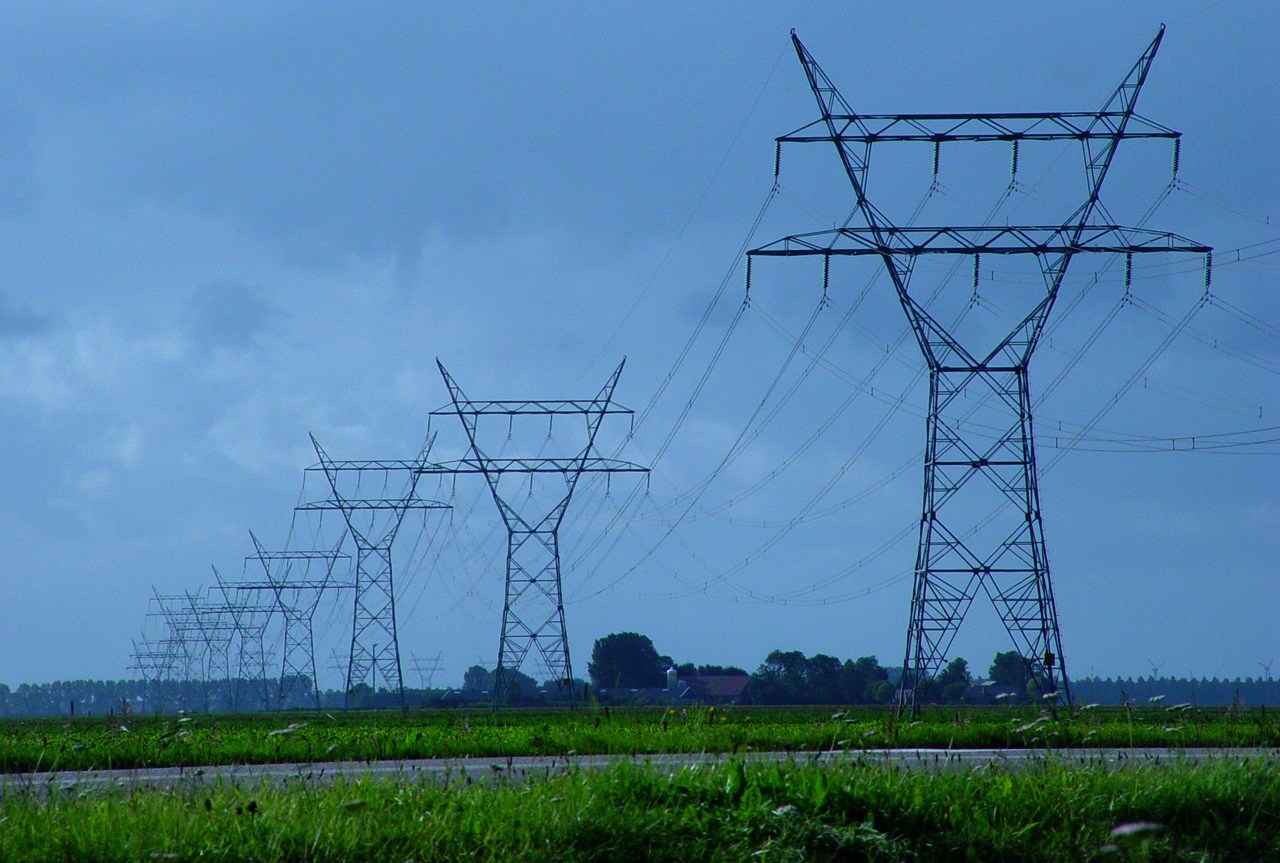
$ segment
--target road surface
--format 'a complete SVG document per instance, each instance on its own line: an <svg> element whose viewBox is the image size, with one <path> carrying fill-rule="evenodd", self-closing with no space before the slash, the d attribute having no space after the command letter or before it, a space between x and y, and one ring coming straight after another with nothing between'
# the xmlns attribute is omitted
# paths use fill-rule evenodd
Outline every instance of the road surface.
<svg viewBox="0 0 1280 863"><path fill-rule="evenodd" d="M568 770L598 770L625 763L671 772L697 765L712 765L737 759L752 763L780 763L790 760L800 764L833 765L854 764L912 770L949 771L991 767L1017 769L1049 763L1117 768L1265 758L1280 762L1280 749L1246 748L1209 749L1115 748L1042 750L1026 749L883 749L817 752L683 753L672 754L536 756L278 764L45 772L0 775L0 798L18 795L76 794L112 789L127 791L164 788L196 790L218 784L253 788L263 783L312 785L371 778L409 782L530 781Z"/></svg>

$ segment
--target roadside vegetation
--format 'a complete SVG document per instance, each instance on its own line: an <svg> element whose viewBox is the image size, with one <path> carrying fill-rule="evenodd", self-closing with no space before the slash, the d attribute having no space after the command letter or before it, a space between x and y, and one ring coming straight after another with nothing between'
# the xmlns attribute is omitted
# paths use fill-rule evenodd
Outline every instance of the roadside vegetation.
<svg viewBox="0 0 1280 863"><path fill-rule="evenodd" d="M930 707L912 720L898 718L891 708L765 707L639 708L588 707L574 712L537 710L447 710L365 713L325 712L30 720L0 721L0 773L287 762L353 761L496 756L708 752L857 750L890 747L971 748L1170 747L1280 747L1280 721L1275 710L1192 707L1154 702L1141 707L1049 709L1031 707Z"/></svg>
<svg viewBox="0 0 1280 863"><path fill-rule="evenodd" d="M354 861L375 860L611 861L958 860L1264 860L1280 855L1280 764L1269 758L1207 764L1113 770L1049 765L1007 772L995 768L938 774L873 767L738 762L666 771L627 764L601 771L574 771L533 782L423 783L368 781L332 785L126 793L118 791L9 796L0 803L0 858L31 861L204 860Z"/></svg>

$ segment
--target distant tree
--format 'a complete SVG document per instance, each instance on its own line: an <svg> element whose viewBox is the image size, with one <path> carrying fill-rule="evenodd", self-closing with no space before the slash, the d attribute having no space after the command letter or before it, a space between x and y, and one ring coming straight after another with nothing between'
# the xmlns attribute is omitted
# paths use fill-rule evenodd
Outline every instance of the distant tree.
<svg viewBox="0 0 1280 863"><path fill-rule="evenodd" d="M495 673L477 664L468 668L463 677L463 689L474 691L492 690L495 682Z"/></svg>
<svg viewBox="0 0 1280 863"><path fill-rule="evenodd" d="M612 633L596 640L588 668L588 673L595 687L601 689L662 687L665 683L665 673L671 662L670 658L659 655L648 637L634 632Z"/></svg>
<svg viewBox="0 0 1280 863"><path fill-rule="evenodd" d="M1014 651L996 653L989 670L989 675L993 682L1001 686L1011 688L1020 695L1029 691L1028 685L1032 680L1032 673L1027 663L1019 653Z"/></svg>
<svg viewBox="0 0 1280 863"><path fill-rule="evenodd" d="M848 685L853 695L849 700L854 703L884 703L892 699L893 687L888 682L888 672L879 663L875 656L866 656L853 661L845 661L845 673L849 681Z"/></svg>
<svg viewBox="0 0 1280 863"><path fill-rule="evenodd" d="M883 703L892 699L893 687L888 682L888 673L874 656L842 661L822 653L806 658L802 652L775 650L768 655L765 661L752 676L744 697L752 703L769 704L802 704L817 703L830 704Z"/></svg>
<svg viewBox="0 0 1280 863"><path fill-rule="evenodd" d="M699 665L689 662L676 665L678 675L682 678L698 676L708 677L738 675L748 675L745 670L736 666L725 666L713 664Z"/></svg>
<svg viewBox="0 0 1280 863"><path fill-rule="evenodd" d="M765 704L807 703L806 685L808 661L802 652L775 650L769 654L753 675L743 696L751 703Z"/></svg>
<svg viewBox="0 0 1280 863"><path fill-rule="evenodd" d="M700 676L722 676L745 675L748 673L743 669L736 666L724 666L711 664L697 666L696 674Z"/></svg>
<svg viewBox="0 0 1280 863"><path fill-rule="evenodd" d="M535 679L517 669L507 668L505 672L505 699L510 702L531 701L541 700L543 696L541 688ZM494 677L496 684L496 673Z"/></svg>
<svg viewBox="0 0 1280 863"><path fill-rule="evenodd" d="M932 682L931 693L932 697L938 701L945 703L958 703L963 699L971 683L971 676L967 667L967 661L962 658L956 658L945 667Z"/></svg>

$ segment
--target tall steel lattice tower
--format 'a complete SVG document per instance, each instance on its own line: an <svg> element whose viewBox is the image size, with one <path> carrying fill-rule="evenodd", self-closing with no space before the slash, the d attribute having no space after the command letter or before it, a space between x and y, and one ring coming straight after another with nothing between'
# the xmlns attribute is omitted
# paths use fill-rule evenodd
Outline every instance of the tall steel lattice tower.
<svg viewBox="0 0 1280 863"><path fill-rule="evenodd" d="M403 707L403 680L398 641L392 559L392 545L407 513L413 509L449 509L449 504L420 498L415 491L431 445L429 439L415 460L335 461L311 438L320 463L317 469L325 474L332 497L298 506L299 511L340 510L357 550L351 651L347 679L347 694L363 683L376 693L378 685L397 693ZM377 495L369 496L368 484L377 486ZM355 484L344 487L343 478L353 479ZM394 483L398 492L392 495Z"/></svg>
<svg viewBox="0 0 1280 863"><path fill-rule="evenodd" d="M469 457L426 467L424 473L483 474L508 531L505 599L495 684L495 704L501 705L507 698L511 675L520 668L531 651L535 653L572 706L575 700L561 583L559 531L577 484L585 473L647 473L648 469L628 462L599 456L595 441L605 416L615 414L632 415L630 410L613 404L612 396L626 360L622 362L594 398L577 400L531 400L479 401L469 400L438 360L453 405L433 412L432 416L457 414L469 440ZM552 424L557 417L582 417L585 421L586 443L579 452L570 458L496 458L489 456L479 442L478 429L481 417L506 417L510 423L517 417L543 416ZM536 474L557 474L563 477L564 488L553 493L550 507L530 513L517 507L525 502L501 487L504 476L522 475L531 481Z"/></svg>
<svg viewBox="0 0 1280 863"><path fill-rule="evenodd" d="M1028 368L1073 257L1085 253L1136 254L1160 252L1211 253L1211 249L1174 234L1116 225L1099 197L1121 139L1160 138L1173 140L1175 172L1180 133L1134 114L1136 102L1163 35L1163 27L1099 112L1063 113L860 115L855 113L793 32L792 41L819 107L820 119L777 140L777 147L790 142L833 143L856 204L848 227L791 236L751 251L749 256L824 256L824 274L832 256L872 255L880 259L927 363L930 384L922 516L899 707L914 708L917 689L930 682L942 666L959 627L979 590L988 595L1042 694L1070 695L1043 533L1033 437ZM1076 140L1083 150L1086 196L1066 220L1039 225L896 227L865 194L873 144L915 142L933 144L936 176L938 147L947 142L1002 142L1012 145L1015 171L1019 144ZM910 289L912 272L920 255L971 256L977 273L979 255L1031 255L1043 279L1043 290L1034 291L1013 328L989 350L974 350L934 317L925 299ZM980 438L963 422L968 406L961 401L977 392L991 405L983 420L998 427L993 440ZM1000 502L995 513L978 522L969 515L988 492Z"/></svg>

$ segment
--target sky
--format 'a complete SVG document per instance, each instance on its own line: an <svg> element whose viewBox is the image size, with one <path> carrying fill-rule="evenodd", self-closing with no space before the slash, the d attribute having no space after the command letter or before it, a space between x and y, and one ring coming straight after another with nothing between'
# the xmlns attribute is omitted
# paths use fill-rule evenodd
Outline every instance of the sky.
<svg viewBox="0 0 1280 863"><path fill-rule="evenodd" d="M258 575L244 564L253 530L269 549L332 543L327 524L294 515L316 491L311 433L334 459L411 459L423 444L431 411L448 404L438 357L472 399L579 398L593 396L625 356L615 400L636 411L608 419L601 450L653 468L648 480L584 478L560 532L566 615L575 672L584 673L593 641L606 633L637 630L675 660L756 667L775 648L902 663L922 482L927 382L918 348L875 262L836 260L822 307L822 265L790 258L753 263L749 306L741 250L832 226L848 217L853 197L830 148L792 144L772 193L775 138L818 118L788 34L793 27L856 111L901 112L1097 111L1161 25L1168 26L1137 113L1184 133L1174 190L1169 142L1125 142L1102 200L1120 223L1142 223L1216 248L1210 303L1196 255L1136 260L1125 299L1124 260L1074 262L1045 343L1031 365L1045 532L1068 672L1216 677L1260 675L1280 654L1280 13L1268 2L1061 4L7 4L0 8L0 682L129 677L133 640L160 636L152 595L206 590L213 566L231 580ZM399 635L407 682L456 683L471 664L495 665L504 587L505 534L479 477L420 484L454 510L413 512L395 547ZM1004 145L948 145L933 190L929 148L877 148L867 194L900 224L1016 223L1063 217L1082 198L1077 151L1023 147L1016 187ZM923 262L914 277L979 342L1037 288L1012 262ZM975 604L952 650L980 671L1011 644L990 608ZM316 628L322 686L338 686L333 658L349 647L351 602L340 595L319 607ZM573 453L575 426L487 430L503 455ZM466 452L455 417L430 419L434 458Z"/></svg>

